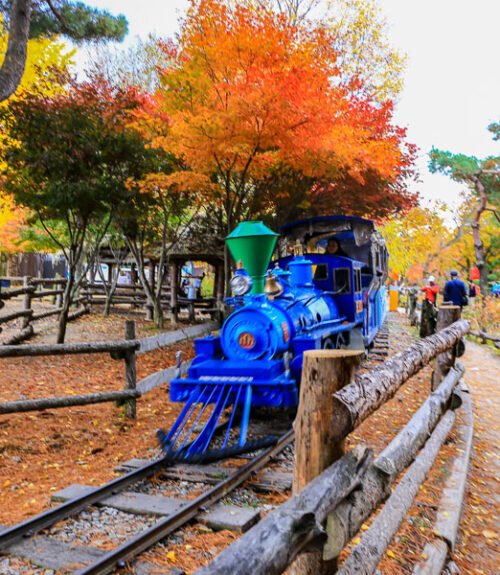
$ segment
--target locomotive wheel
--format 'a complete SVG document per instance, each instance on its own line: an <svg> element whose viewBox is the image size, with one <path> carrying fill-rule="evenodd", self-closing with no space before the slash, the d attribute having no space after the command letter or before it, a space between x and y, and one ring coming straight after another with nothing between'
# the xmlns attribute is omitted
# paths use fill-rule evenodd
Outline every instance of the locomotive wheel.
<svg viewBox="0 0 500 575"><path fill-rule="evenodd" d="M338 349L340 348L342 343L340 335L339 336L338 334L333 336L325 338L322 343L322 349Z"/></svg>

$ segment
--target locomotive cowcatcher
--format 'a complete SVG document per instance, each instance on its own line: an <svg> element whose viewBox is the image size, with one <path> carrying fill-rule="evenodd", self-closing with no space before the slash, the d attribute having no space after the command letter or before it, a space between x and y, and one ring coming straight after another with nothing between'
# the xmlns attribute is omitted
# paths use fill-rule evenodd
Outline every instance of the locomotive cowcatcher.
<svg viewBox="0 0 500 575"><path fill-rule="evenodd" d="M297 406L303 354L305 350L342 348L369 349L386 315L386 292L384 284L387 276L388 255L384 240L371 221L362 218L341 216L322 216L296 222L283 226L276 251L278 235L259 221L242 222L225 240L237 266L231 285L233 296L225 301L234 309L224 322L219 334L195 340L195 356L185 378L178 377L170 382L170 400L186 404L169 433L159 431L159 438L165 452L188 458L207 451L219 421L232 407L221 449L227 446L238 412L239 428L238 446L245 447L252 407L292 408ZM270 262L274 251L275 259Z"/></svg>

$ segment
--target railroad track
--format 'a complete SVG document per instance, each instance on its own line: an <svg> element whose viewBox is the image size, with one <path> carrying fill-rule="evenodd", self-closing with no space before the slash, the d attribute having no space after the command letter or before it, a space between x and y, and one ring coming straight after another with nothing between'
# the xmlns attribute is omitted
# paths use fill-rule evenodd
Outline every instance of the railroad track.
<svg viewBox="0 0 500 575"><path fill-rule="evenodd" d="M38 572L45 573L45 568L55 568L59 572L72 573L76 575L102 575L110 573L136 559L145 551L205 513L218 502L244 483L257 471L265 467L268 463L293 442L293 431L289 430L278 438L275 445L260 449L254 457L239 456L242 466L237 468L222 479L214 466L178 464L166 458L148 462L132 461L122 469L129 469L125 474L97 488L86 486L74 486L62 491L62 498L70 497L64 503L14 526L0 530L0 567L2 557L19 557L46 567ZM144 491L141 484L159 476L168 481L179 480L210 487L189 501L184 501L170 512L157 508L160 500L172 501L163 495L145 496L155 498L149 509L155 518L160 518L141 528L138 533L131 536L111 550L94 549L89 553L69 553L67 562L57 557L53 563L51 556L57 553L58 546L51 543L54 533L57 541L58 530L56 524L79 515L96 506L116 508L132 513L147 514L148 510L144 508L137 512L123 504L123 499L130 499ZM385 360L389 352L389 332L385 326L376 337L373 347L360 367L365 370L376 362ZM138 572L142 575L154 572L154 565L144 563ZM61 546L61 554L67 553L66 546ZM121 521L129 521L125 516Z"/></svg>
<svg viewBox="0 0 500 575"><path fill-rule="evenodd" d="M55 568L78 575L103 575L111 572L118 567L122 567L161 540L187 524L244 483L253 474L264 467L293 441L293 431L289 430L276 440L275 445L262 449L245 463L224 478L215 480L215 485L193 499L186 502L173 512L165 515L148 527L131 537L114 549L97 554L96 559L83 566L80 561L82 553L73 554L66 562L68 566L61 568L58 557L51 564L50 555L57 551L57 546L49 544L50 537L43 533L60 521L73 517L92 506L105 503L131 486L136 485L158 474L171 472L168 461L162 459L145 464L102 486L95 488L83 489L82 494L67 501L59 506L44 512L19 524L0 531L0 556L12 557L17 555L49 568ZM148 573L147 567L142 569L142 573ZM77 567L69 570L69 565ZM41 556L37 557L37 548Z"/></svg>

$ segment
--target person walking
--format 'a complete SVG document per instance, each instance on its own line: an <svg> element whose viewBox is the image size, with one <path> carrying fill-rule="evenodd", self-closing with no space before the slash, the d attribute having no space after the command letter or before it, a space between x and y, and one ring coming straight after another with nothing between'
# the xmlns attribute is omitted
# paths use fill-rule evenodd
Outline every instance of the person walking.
<svg viewBox="0 0 500 575"><path fill-rule="evenodd" d="M450 303L461 308L468 304L467 293L466 287L464 282L458 278L458 273L455 269L450 272L451 279L446 282L444 290L444 303Z"/></svg>
<svg viewBox="0 0 500 575"><path fill-rule="evenodd" d="M435 277L432 275L428 277L428 281L421 290L425 294L422 304L422 308L420 328L420 337L424 338L436 332L437 316L436 300L439 292L439 287L435 282Z"/></svg>
<svg viewBox="0 0 500 575"><path fill-rule="evenodd" d="M471 308L475 308L475 299L479 293L479 286L478 286L471 280L469 280L468 288L468 292L469 304Z"/></svg>

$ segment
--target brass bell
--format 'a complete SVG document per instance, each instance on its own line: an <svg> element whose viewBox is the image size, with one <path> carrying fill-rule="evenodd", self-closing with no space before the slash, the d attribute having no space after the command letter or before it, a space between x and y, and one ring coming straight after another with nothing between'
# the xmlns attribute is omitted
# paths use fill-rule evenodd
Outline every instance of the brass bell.
<svg viewBox="0 0 500 575"><path fill-rule="evenodd" d="M268 270L265 282L264 291L265 295L271 300L281 295L284 289L280 282L279 282L274 274Z"/></svg>

